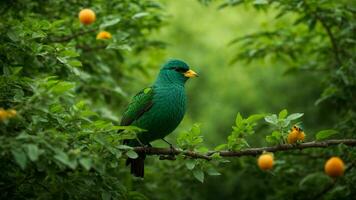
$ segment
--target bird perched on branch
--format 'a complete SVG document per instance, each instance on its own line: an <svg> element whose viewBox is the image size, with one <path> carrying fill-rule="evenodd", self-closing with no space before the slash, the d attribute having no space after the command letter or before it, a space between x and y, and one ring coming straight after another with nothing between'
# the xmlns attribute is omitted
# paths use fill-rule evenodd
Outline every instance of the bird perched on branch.
<svg viewBox="0 0 356 200"><path fill-rule="evenodd" d="M124 143L130 146L136 147L134 146L150 145L149 143L155 140L162 139L169 134L179 125L184 116L186 108L186 102L185 83L189 78L198 77L197 73L190 69L186 63L180 60L174 59L175 60L170 60L163 65L156 80L153 85L142 90L134 96L123 115L121 122L122 126L132 125L146 130L137 134L137 139L126 140ZM131 165L131 173L137 177L144 177L144 165L145 153L140 153L137 159L128 158L126 162L127 165Z"/></svg>

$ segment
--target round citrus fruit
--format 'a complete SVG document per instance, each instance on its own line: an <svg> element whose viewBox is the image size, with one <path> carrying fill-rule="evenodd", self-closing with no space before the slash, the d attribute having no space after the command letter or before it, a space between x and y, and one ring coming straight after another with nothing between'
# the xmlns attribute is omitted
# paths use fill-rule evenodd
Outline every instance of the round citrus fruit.
<svg viewBox="0 0 356 200"><path fill-rule="evenodd" d="M273 158L273 154L269 153L265 153L261 155L260 155L258 159L258 165L261 170L268 170L272 169L274 161Z"/></svg>
<svg viewBox="0 0 356 200"><path fill-rule="evenodd" d="M112 35L108 32L106 31L102 31L97 34L96 39L111 39L112 37Z"/></svg>
<svg viewBox="0 0 356 200"><path fill-rule="evenodd" d="M338 177L343 175L345 166L344 167L344 162L338 157L332 157L325 163L324 170L325 168L325 173L331 177Z"/></svg>
<svg viewBox="0 0 356 200"><path fill-rule="evenodd" d="M93 10L89 9L82 9L79 13L79 19L82 24L88 25L94 22L96 18L95 12Z"/></svg>

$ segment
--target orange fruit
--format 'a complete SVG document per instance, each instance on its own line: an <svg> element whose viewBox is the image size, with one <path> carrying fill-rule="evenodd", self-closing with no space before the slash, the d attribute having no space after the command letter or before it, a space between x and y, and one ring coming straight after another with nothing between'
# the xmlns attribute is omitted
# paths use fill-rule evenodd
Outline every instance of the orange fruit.
<svg viewBox="0 0 356 200"><path fill-rule="evenodd" d="M293 131L290 131L287 137L287 141L289 144L293 144L297 142L298 138L299 132L295 130L291 130Z"/></svg>
<svg viewBox="0 0 356 200"><path fill-rule="evenodd" d="M97 34L96 39L111 39L112 37L112 36L109 32L105 31L101 31Z"/></svg>
<svg viewBox="0 0 356 200"><path fill-rule="evenodd" d="M79 19L82 24L87 25L91 24L92 23L96 20L96 16L94 11L90 9L82 9L79 13Z"/></svg>
<svg viewBox="0 0 356 200"><path fill-rule="evenodd" d="M257 162L260 169L263 170L268 170L272 169L274 161L273 154L269 153L265 153L261 155L260 155Z"/></svg>
<svg viewBox="0 0 356 200"><path fill-rule="evenodd" d="M345 168L344 162L338 157L331 157L325 164L324 168L325 172L325 173L331 177L338 177L343 175Z"/></svg>

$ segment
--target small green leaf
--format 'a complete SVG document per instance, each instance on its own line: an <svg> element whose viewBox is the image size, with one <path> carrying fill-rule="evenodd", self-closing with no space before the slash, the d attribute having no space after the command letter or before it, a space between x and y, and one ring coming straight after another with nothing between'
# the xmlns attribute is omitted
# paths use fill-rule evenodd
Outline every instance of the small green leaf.
<svg viewBox="0 0 356 200"><path fill-rule="evenodd" d="M235 121L236 126L240 126L243 122L243 119L240 113L238 113Z"/></svg>
<svg viewBox="0 0 356 200"><path fill-rule="evenodd" d="M329 137L338 133L338 131L331 129L327 130L324 130L320 131L316 134L316 138L317 140L321 140L329 138Z"/></svg>
<svg viewBox="0 0 356 200"><path fill-rule="evenodd" d="M107 27L112 26L118 23L118 21L119 23L121 19L117 17L116 18L109 21L106 21L100 25L100 29L102 29Z"/></svg>
<svg viewBox="0 0 356 200"><path fill-rule="evenodd" d="M213 149L216 151L224 150L227 149L227 144L221 144L217 146Z"/></svg>
<svg viewBox="0 0 356 200"><path fill-rule="evenodd" d="M62 151L58 151L56 155L53 157L62 163L68 166L70 166L71 163L70 162L68 155Z"/></svg>
<svg viewBox="0 0 356 200"><path fill-rule="evenodd" d="M213 176L218 176L222 174L218 172L215 168L211 167L210 168L209 167L207 171L208 175Z"/></svg>
<svg viewBox="0 0 356 200"><path fill-rule="evenodd" d="M264 116L265 118L265 114L256 114L249 116L246 120L247 123L250 123L255 122L263 118Z"/></svg>
<svg viewBox="0 0 356 200"><path fill-rule="evenodd" d="M116 148L123 150L132 150L133 148L133 147L125 145L120 145Z"/></svg>
<svg viewBox="0 0 356 200"><path fill-rule="evenodd" d="M149 93L152 89L149 87L144 89L144 94L145 94Z"/></svg>
<svg viewBox="0 0 356 200"><path fill-rule="evenodd" d="M78 60L72 60L68 61L68 64L73 67L81 67L82 65L82 63Z"/></svg>
<svg viewBox="0 0 356 200"><path fill-rule="evenodd" d="M73 83L62 81L63 82L58 82L58 84L57 84L52 87L52 91L57 94L61 94L70 90L75 87L74 83Z"/></svg>
<svg viewBox="0 0 356 200"><path fill-rule="evenodd" d="M92 165L92 160L89 158L81 158L79 161L79 162L86 170L90 170L90 169Z"/></svg>
<svg viewBox="0 0 356 200"><path fill-rule="evenodd" d="M131 17L134 19L141 18L146 16L150 14L146 12L139 12L141 13L137 13Z"/></svg>
<svg viewBox="0 0 356 200"><path fill-rule="evenodd" d="M274 115L270 115L265 117L265 121L274 125L277 125L278 121L277 115L273 114Z"/></svg>
<svg viewBox="0 0 356 200"><path fill-rule="evenodd" d="M283 109L279 114L278 118L280 119L284 119L288 114L288 111L285 109Z"/></svg>
<svg viewBox="0 0 356 200"><path fill-rule="evenodd" d="M305 114L303 113L294 113L290 115L289 115L286 120L289 121L295 120L303 116Z"/></svg>
<svg viewBox="0 0 356 200"><path fill-rule="evenodd" d="M21 149L15 149L17 150L13 150L11 151L17 164L22 168L20 169L25 169L27 162L27 158L23 150Z"/></svg>
<svg viewBox="0 0 356 200"><path fill-rule="evenodd" d="M130 151L126 152L126 154L129 158L134 159L138 158L138 154L134 151L132 150L128 150Z"/></svg>
<svg viewBox="0 0 356 200"><path fill-rule="evenodd" d="M37 161L40 154L41 153L38 147L37 146L37 145L32 144L28 144L27 147L27 151L28 157L29 157L31 161Z"/></svg>
<svg viewBox="0 0 356 200"><path fill-rule="evenodd" d="M308 188L308 184L310 188L310 184L312 185L316 185L320 186L320 184L324 184L328 182L331 182L332 179L325 174L321 172L315 172L317 173L313 173L309 174L302 179L299 183L299 187L300 189L304 188Z"/></svg>
<svg viewBox="0 0 356 200"><path fill-rule="evenodd" d="M202 183L204 182L204 172L203 171L199 169L195 169L194 171L193 169L193 174L196 179Z"/></svg>
<svg viewBox="0 0 356 200"><path fill-rule="evenodd" d="M191 170L194 169L195 165L196 165L196 161L192 159L188 160L185 162L185 164L187 168L187 169Z"/></svg>

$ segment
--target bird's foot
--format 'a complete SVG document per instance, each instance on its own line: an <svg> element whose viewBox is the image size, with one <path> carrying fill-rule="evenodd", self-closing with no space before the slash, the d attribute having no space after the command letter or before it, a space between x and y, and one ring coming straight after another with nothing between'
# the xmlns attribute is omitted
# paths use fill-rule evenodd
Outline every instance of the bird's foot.
<svg viewBox="0 0 356 200"><path fill-rule="evenodd" d="M161 139L168 144L169 144L170 148L170 154L168 155L161 155L159 159L162 160L176 160L175 154L176 156L176 151L174 147L171 143L167 141L163 138Z"/></svg>

